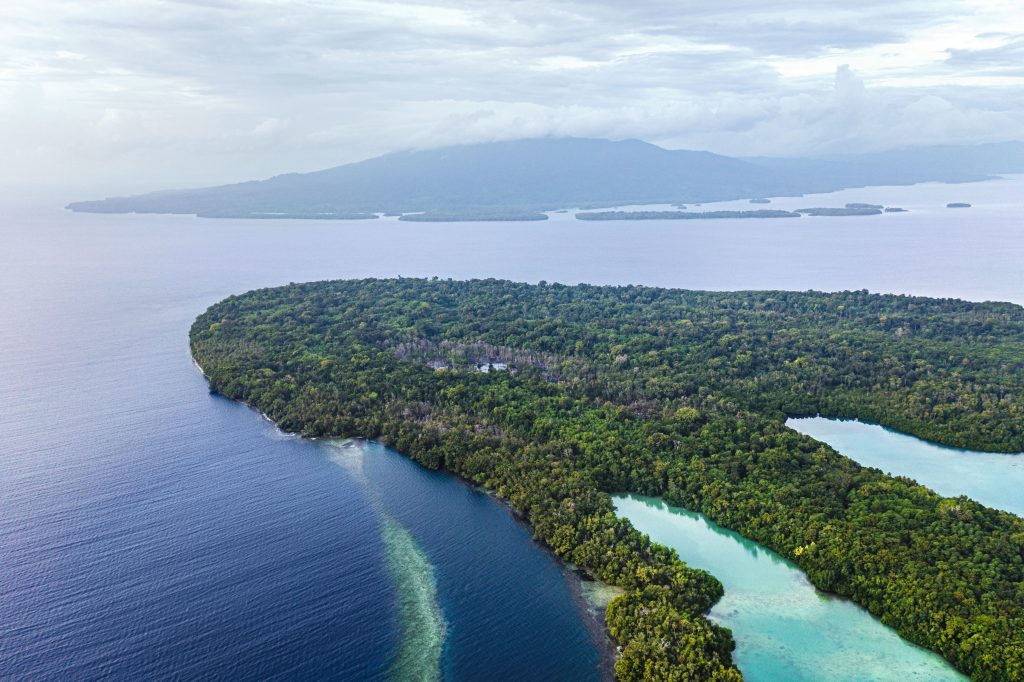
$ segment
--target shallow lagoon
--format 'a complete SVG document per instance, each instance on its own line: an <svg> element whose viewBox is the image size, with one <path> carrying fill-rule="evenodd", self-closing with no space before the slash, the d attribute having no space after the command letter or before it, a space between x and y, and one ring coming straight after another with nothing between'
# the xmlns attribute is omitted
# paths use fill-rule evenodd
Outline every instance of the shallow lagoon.
<svg viewBox="0 0 1024 682"><path fill-rule="evenodd" d="M971 451L936 444L874 424L851 420L840 420L815 417L787 420L787 426L828 444L842 454L865 466L877 468L890 474L909 477L945 497L967 496L987 506L1004 510L1019 515L1024 515L1024 454L1002 454Z"/></svg>
<svg viewBox="0 0 1024 682"><path fill-rule="evenodd" d="M726 592L710 613L711 620L732 630L736 642L735 661L746 679L753 681L839 681L896 680L930 682L967 680L936 654L908 643L853 602L818 592L798 567L771 551L709 521L702 515L668 505L659 499L633 495L617 495L613 497L618 515L628 518L635 527L656 542L674 548L688 565L709 571L721 581Z"/></svg>

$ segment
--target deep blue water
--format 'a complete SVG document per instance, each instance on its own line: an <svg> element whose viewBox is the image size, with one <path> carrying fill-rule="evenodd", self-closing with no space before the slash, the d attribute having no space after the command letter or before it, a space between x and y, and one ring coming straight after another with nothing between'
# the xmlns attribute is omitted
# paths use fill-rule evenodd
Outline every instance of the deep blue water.
<svg viewBox="0 0 1024 682"><path fill-rule="evenodd" d="M186 330L197 313L229 292L306 274L292 262L274 271L266 242L240 240L240 249L207 248L206 223L176 234L175 223L147 226L144 221L84 220L58 214L54 219L7 219L6 242L17 246L4 255L0 316L0 678L21 680L82 679L368 679L386 676L403 635L396 605L402 588L392 582L378 505L401 523L433 568L440 607L447 625L442 664L446 679L595 679L599 652L578 610L568 577L499 503L446 475L429 472L382 447L367 443L363 478L336 463L328 446L287 436L250 409L211 394L188 354ZM343 250L320 260L343 276Z"/></svg>
<svg viewBox="0 0 1024 682"><path fill-rule="evenodd" d="M446 621L446 648L442 664L445 679L482 680L544 679L549 680L580 679L591 675L596 662L590 640L580 625L580 613L565 596L567 577L546 554L535 550L528 527L513 520L507 509L492 497L476 491L443 473L426 471L407 458L376 443L359 444L364 474L382 499L382 506L417 538L435 568L440 606Z"/></svg>
<svg viewBox="0 0 1024 682"><path fill-rule="evenodd" d="M187 329L196 315L228 294L295 281L366 276L504 277L525 281L632 283L698 288L867 289L979 299L1024 300L1024 233L1019 228L1021 179L971 185L865 189L838 193L817 206L872 200L909 207L910 213L865 218L593 224L560 215L547 223L446 225L391 222L215 221L187 217L76 215L53 209L0 209L0 676L12 679L215 677L246 679L371 678L387 674L402 643L402 591L393 576L430 576L418 584L434 594L445 625L440 667L448 679L576 679L594 676L598 652L575 608L570 584L554 562L496 502L443 475L426 472L386 451L366 444L359 475L339 464L332 446L285 437L248 408L211 396L187 354ZM394 547L412 548L408 565L396 573ZM966 212L941 209L952 199L974 203Z"/></svg>

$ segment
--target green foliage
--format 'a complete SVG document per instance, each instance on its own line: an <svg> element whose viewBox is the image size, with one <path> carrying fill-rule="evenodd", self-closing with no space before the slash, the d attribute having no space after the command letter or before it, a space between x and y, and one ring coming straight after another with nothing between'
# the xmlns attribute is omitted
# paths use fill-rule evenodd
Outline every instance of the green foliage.
<svg viewBox="0 0 1024 682"><path fill-rule="evenodd" d="M779 292L716 293L629 287L526 285L493 280L464 282L399 279L317 283L262 290L228 298L201 315L191 330L192 350L215 390L263 410L283 428L310 436L346 435L381 439L427 467L446 469L502 495L558 555L628 591L608 608L607 625L623 651L615 669L621 679L737 679L730 634L703 617L722 592L715 578L685 566L672 551L652 544L614 513L608 492L635 491L695 510L797 561L817 587L850 597L914 642L932 648L978 680L1024 680L1024 521L965 499L945 500L910 480L867 469L783 425L787 415L856 416L950 445L998 451L1024 451L1024 311L1013 305L844 292L835 294Z"/></svg>

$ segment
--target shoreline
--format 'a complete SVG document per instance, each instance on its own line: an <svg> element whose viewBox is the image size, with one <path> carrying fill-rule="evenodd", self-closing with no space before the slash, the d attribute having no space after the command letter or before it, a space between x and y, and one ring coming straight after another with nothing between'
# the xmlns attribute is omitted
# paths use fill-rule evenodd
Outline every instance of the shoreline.
<svg viewBox="0 0 1024 682"><path fill-rule="evenodd" d="M568 582L571 598L583 625L597 650L598 658L596 669L602 682L613 682L616 678L614 666L619 657L619 650L611 636L605 621L605 608L591 603L584 591L583 582L596 580L559 557L550 547L533 537L533 530L522 515L515 511L508 502L487 488L446 469L436 470L455 479L461 484L474 491L492 498L505 509L515 523L520 524L531 533L532 542L541 549L554 561ZM192 356L192 363L206 380L209 392L227 399L257 413L273 425L279 432L314 443L324 440L341 439L361 440L359 437L338 436L306 438L297 433L284 431L270 416L246 402L231 398L209 387L209 378L197 360ZM399 450L394 450L423 469L421 464ZM372 439L389 448L380 438Z"/></svg>
<svg viewBox="0 0 1024 682"><path fill-rule="evenodd" d="M610 682L616 679L614 666L620 656L618 646L611 636L605 618L606 607L593 603L586 593L583 583L590 582L600 582L581 569L559 557L549 546L533 537L533 543L548 555L556 564L568 582L573 603L579 614L582 622L598 651L598 661L597 668L602 682ZM516 523L533 533L533 529L521 514L512 508L508 501L486 488L445 469L439 471L453 477L468 488L493 499L502 506ZM377 438L382 445L388 446Z"/></svg>
<svg viewBox="0 0 1024 682"><path fill-rule="evenodd" d="M484 486L469 480L447 469L438 469L437 471L453 478L471 490L491 498L503 508L515 523L530 531L532 542L553 560L567 581L573 603L576 608L582 622L597 650L598 658L596 669L602 682L613 682L616 678L614 666L620 656L618 646L611 636L605 620L606 608L592 603L587 596L583 586L584 582L599 582L584 571L567 562L560 557L548 546L534 537L533 529L522 515L512 508L508 501ZM382 439L371 439L393 450L422 468L421 464L399 450L387 445ZM305 438L312 442L327 439ZM352 440L361 440L357 437Z"/></svg>
<svg viewBox="0 0 1024 682"><path fill-rule="evenodd" d="M583 578L583 573L558 557L545 545L537 543L555 560L569 581L574 604L580 612L584 625L598 649L598 663L597 668L602 682L613 682L616 678L614 667L620 656L619 648L611 636L605 619L606 607L591 602L584 589L584 583L595 579Z"/></svg>
<svg viewBox="0 0 1024 682"><path fill-rule="evenodd" d="M620 656L618 648L611 636L605 620L606 607L602 607L592 604L586 595L583 586L584 579L578 570L571 567L559 558L547 546L541 545L543 549L558 562L560 568L568 579L574 603L580 613L584 626L598 650L598 659L597 668L601 682L613 682L616 678L614 667Z"/></svg>

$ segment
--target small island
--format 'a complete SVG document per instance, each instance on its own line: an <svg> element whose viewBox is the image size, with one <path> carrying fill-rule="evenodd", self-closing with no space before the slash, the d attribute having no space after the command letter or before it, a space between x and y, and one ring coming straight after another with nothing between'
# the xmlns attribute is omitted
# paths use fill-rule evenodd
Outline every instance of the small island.
<svg viewBox="0 0 1024 682"><path fill-rule="evenodd" d="M334 212L330 211L318 212L267 212L231 211L218 211L202 212L195 214L201 218L225 218L248 219L269 219L332 220L370 220L379 218L376 213L345 212Z"/></svg>
<svg viewBox="0 0 1024 682"><path fill-rule="evenodd" d="M480 213L470 212L442 212L408 213L400 216L398 220L409 222L505 222L542 221L550 219L547 214L536 212L501 212L485 211Z"/></svg>
<svg viewBox="0 0 1024 682"><path fill-rule="evenodd" d="M749 204L770 204L772 200L765 198L754 198L749 200Z"/></svg>
<svg viewBox="0 0 1024 682"><path fill-rule="evenodd" d="M805 214L811 216L860 216L879 215L883 212L881 208L867 207L853 207L849 206L841 208L835 207L822 207L797 209L796 213Z"/></svg>
<svg viewBox="0 0 1024 682"><path fill-rule="evenodd" d="M884 205L873 204L869 203L854 202L845 204L845 208L850 209L867 209L882 210Z"/></svg>
<svg viewBox="0 0 1024 682"><path fill-rule="evenodd" d="M897 213L908 212L907 209L900 207L886 207L884 210L885 213Z"/></svg>
<svg viewBox="0 0 1024 682"><path fill-rule="evenodd" d="M953 202L946 205L947 208L971 208L973 204L961 202Z"/></svg>
<svg viewBox="0 0 1024 682"><path fill-rule="evenodd" d="M739 211L724 210L720 211L691 212L687 211L617 211L585 212L577 213L576 218L580 220L591 221L622 220L702 220L725 219L756 219L787 218L800 217L798 213L779 210L761 210Z"/></svg>

